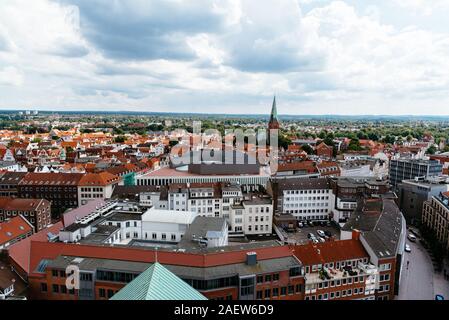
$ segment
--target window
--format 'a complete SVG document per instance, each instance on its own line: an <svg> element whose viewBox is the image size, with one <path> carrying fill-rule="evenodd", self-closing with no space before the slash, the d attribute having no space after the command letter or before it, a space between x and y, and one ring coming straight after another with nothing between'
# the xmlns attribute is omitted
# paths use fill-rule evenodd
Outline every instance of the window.
<svg viewBox="0 0 449 320"><path fill-rule="evenodd" d="M59 285L55 284L53 284L52 287L52 292L55 293L59 293Z"/></svg>
<svg viewBox="0 0 449 320"><path fill-rule="evenodd" d="M108 289L107 294L108 294L108 298L110 298L114 295L114 291L112 289Z"/></svg>
<svg viewBox="0 0 449 320"><path fill-rule="evenodd" d="M174 234L171 235L171 240L175 241L176 239L176 235Z"/></svg>
<svg viewBox="0 0 449 320"><path fill-rule="evenodd" d="M60 288L60 290L62 294L66 294L67 292L67 287L65 285L61 285Z"/></svg>
<svg viewBox="0 0 449 320"><path fill-rule="evenodd" d="M263 277L264 276L261 275L257 276L257 283L263 283Z"/></svg>
<svg viewBox="0 0 449 320"><path fill-rule="evenodd" d="M47 292L48 288L47 289L47 284L45 283L41 283L41 292Z"/></svg>
<svg viewBox="0 0 449 320"><path fill-rule="evenodd" d="M54 277L58 277L58 273L59 275L58 270L52 270L52 276Z"/></svg>
<svg viewBox="0 0 449 320"><path fill-rule="evenodd" d="M288 294L290 295L294 294L294 286L293 285L289 285L288 288Z"/></svg>
<svg viewBox="0 0 449 320"><path fill-rule="evenodd" d="M271 282L271 275L266 275L265 278L265 282Z"/></svg>
<svg viewBox="0 0 449 320"><path fill-rule="evenodd" d="M265 297L266 299L271 297L271 290L269 289L265 289Z"/></svg>
<svg viewBox="0 0 449 320"><path fill-rule="evenodd" d="M273 297L278 297L279 295L279 288L273 288Z"/></svg>
<svg viewBox="0 0 449 320"><path fill-rule="evenodd" d="M101 298L105 298L106 296L106 290L104 288L100 288L99 291L99 295Z"/></svg>
<svg viewBox="0 0 449 320"><path fill-rule="evenodd" d="M257 291L257 294L256 299L263 299L263 291L259 290L261 291Z"/></svg>
<svg viewBox="0 0 449 320"><path fill-rule="evenodd" d="M281 296L285 296L286 295L287 289L286 287L281 287Z"/></svg>
<svg viewBox="0 0 449 320"><path fill-rule="evenodd" d="M279 275L280 274L276 273L274 274L273 275L273 281L278 281L279 279Z"/></svg>
<svg viewBox="0 0 449 320"><path fill-rule="evenodd" d="M301 291L301 285L299 284L298 283L295 287L295 291L296 293L300 293Z"/></svg>

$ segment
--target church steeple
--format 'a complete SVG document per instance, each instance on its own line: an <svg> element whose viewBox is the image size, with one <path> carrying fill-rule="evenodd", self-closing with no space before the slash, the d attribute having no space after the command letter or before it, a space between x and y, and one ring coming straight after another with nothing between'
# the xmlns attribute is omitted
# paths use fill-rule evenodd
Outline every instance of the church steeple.
<svg viewBox="0 0 449 320"><path fill-rule="evenodd" d="M274 98L271 113L270 117L269 126L268 124L269 129L279 129L280 126L278 117L276 101L276 96L274 96Z"/></svg>

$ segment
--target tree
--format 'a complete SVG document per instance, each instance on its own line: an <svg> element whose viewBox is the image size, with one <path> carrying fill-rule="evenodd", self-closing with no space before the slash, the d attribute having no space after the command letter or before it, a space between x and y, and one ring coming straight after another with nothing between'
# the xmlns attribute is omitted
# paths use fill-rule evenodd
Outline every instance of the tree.
<svg viewBox="0 0 449 320"><path fill-rule="evenodd" d="M310 155L314 154L314 150L310 145L306 144L302 146L301 145L302 150L306 152L309 156Z"/></svg>
<svg viewBox="0 0 449 320"><path fill-rule="evenodd" d="M354 151L358 151L362 150L362 147L360 145L360 141L357 139L351 139L350 144L349 142L348 150Z"/></svg>
<svg viewBox="0 0 449 320"><path fill-rule="evenodd" d="M291 139L281 134L279 137L278 143L279 147L286 149L288 149L288 146L292 143Z"/></svg>
<svg viewBox="0 0 449 320"><path fill-rule="evenodd" d="M431 155L435 154L437 150L435 146L433 145L431 146L427 149L426 153Z"/></svg>
<svg viewBox="0 0 449 320"><path fill-rule="evenodd" d="M127 139L123 136L117 136L114 141L116 142L114 143L124 143L126 140Z"/></svg>

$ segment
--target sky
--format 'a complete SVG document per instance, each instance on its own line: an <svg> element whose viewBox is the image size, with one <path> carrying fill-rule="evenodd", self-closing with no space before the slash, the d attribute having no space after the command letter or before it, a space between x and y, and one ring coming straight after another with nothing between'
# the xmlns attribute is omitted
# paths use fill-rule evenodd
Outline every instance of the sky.
<svg viewBox="0 0 449 320"><path fill-rule="evenodd" d="M1 0L0 5L0 109L130 111L265 114L270 112L273 95L277 96L278 113L283 114L314 115L318 114L449 115L449 0L351 0L339 1L315 0Z"/></svg>

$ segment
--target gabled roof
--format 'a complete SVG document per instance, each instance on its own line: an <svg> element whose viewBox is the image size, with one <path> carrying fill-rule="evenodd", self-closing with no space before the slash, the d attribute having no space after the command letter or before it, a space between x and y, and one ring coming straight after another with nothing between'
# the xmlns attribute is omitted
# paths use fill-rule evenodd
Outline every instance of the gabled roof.
<svg viewBox="0 0 449 320"><path fill-rule="evenodd" d="M111 300L207 300L204 296L194 289L181 279L157 262L150 267L112 297Z"/></svg>
<svg viewBox="0 0 449 320"><path fill-rule="evenodd" d="M29 224L27 220L20 215L7 221L0 224L0 244L3 244L20 236L28 233L33 231L33 227Z"/></svg>

